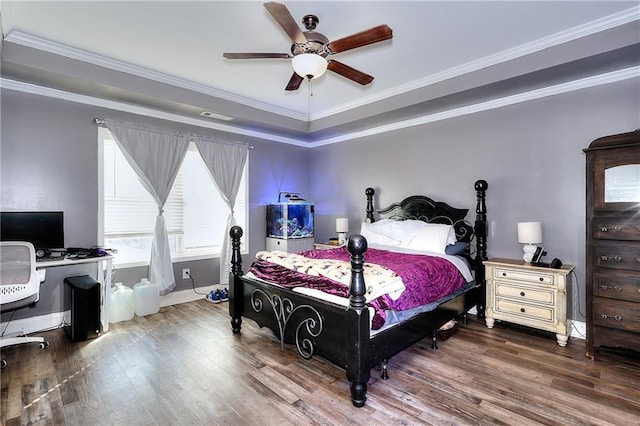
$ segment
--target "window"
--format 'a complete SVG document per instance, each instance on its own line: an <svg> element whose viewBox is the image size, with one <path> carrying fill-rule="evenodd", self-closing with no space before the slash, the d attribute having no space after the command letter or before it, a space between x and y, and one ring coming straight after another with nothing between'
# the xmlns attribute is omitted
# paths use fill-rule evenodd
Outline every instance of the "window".
<svg viewBox="0 0 640 426"><path fill-rule="evenodd" d="M101 129L100 148L102 171L101 222L102 245L118 250L115 262L120 265L134 266L148 264L156 218L158 211L156 203L140 182L107 129ZM189 260L219 256L229 208L222 199L194 143L191 143L164 208L164 216L170 244L172 260ZM247 217L247 167L246 165L235 206L235 218L238 225L246 229Z"/></svg>

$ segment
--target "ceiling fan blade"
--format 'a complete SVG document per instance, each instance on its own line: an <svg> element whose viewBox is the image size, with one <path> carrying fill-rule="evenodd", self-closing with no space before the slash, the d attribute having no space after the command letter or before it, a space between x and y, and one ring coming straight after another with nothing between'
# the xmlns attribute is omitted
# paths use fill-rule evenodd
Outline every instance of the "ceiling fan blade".
<svg viewBox="0 0 640 426"><path fill-rule="evenodd" d="M268 2L263 5L294 43L306 43L307 40L302 31L285 5L280 3L272 2Z"/></svg>
<svg viewBox="0 0 640 426"><path fill-rule="evenodd" d="M332 71L362 85L367 85L373 81L374 77L342 63L334 60L329 60L327 68Z"/></svg>
<svg viewBox="0 0 640 426"><path fill-rule="evenodd" d="M371 44L390 39L393 37L392 29L386 25L383 24L361 32L333 41L327 44L326 46L330 51L332 53L337 53L356 48Z"/></svg>
<svg viewBox="0 0 640 426"><path fill-rule="evenodd" d="M229 59L255 59L268 58L283 59L287 59L292 58L292 55L285 53L232 53L226 52L228 53L223 53L223 57Z"/></svg>
<svg viewBox="0 0 640 426"><path fill-rule="evenodd" d="M292 76L285 89L287 91L293 91L298 90L304 78L300 76L296 73L294 72Z"/></svg>

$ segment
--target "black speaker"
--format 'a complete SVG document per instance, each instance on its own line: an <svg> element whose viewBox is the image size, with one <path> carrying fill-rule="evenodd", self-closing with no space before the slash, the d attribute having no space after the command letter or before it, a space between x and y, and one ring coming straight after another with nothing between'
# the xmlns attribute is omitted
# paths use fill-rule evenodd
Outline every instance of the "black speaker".
<svg viewBox="0 0 640 426"><path fill-rule="evenodd" d="M100 312L100 283L96 281L88 275L83 276L69 277L64 279L65 286L64 293L65 311L69 310L71 315L70 320L64 328L67 335L72 341L82 341L97 337L101 333Z"/></svg>
<svg viewBox="0 0 640 426"><path fill-rule="evenodd" d="M563 265L561 260L557 258L554 258L551 263L550 266L551 268L560 269L562 266Z"/></svg>

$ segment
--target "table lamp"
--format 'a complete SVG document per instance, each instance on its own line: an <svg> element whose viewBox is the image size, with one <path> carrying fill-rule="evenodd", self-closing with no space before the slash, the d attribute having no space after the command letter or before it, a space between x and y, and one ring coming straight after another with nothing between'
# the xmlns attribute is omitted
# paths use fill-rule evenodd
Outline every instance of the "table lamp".
<svg viewBox="0 0 640 426"><path fill-rule="evenodd" d="M541 222L517 222L518 236L518 242L524 245L523 249L524 253L523 258L525 262L530 263L535 252L536 248L536 244L542 243L542 227Z"/></svg>
<svg viewBox="0 0 640 426"><path fill-rule="evenodd" d="M338 243L341 247L346 244L347 234L349 231L349 225L348 218L336 218L336 231L338 235Z"/></svg>

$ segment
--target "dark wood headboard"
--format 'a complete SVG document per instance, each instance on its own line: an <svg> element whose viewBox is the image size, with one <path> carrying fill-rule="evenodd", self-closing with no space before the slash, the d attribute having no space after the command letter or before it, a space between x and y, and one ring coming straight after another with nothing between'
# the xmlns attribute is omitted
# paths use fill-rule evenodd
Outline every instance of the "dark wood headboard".
<svg viewBox="0 0 640 426"><path fill-rule="evenodd" d="M376 219L375 213L379 214L377 219L407 220L407 219L420 220L430 223L439 223L453 225L458 240L472 244L475 240L475 253L469 253L469 258L476 273L475 277L476 281L484 281L484 268L481 261L487 260L487 246L486 242L487 234L487 211L485 201L488 184L485 180L477 180L474 185L476 192L476 217L473 225L465 219L470 209L463 209L455 208L444 202L436 201L428 197L420 195L410 196L399 202L376 212L373 205L373 197L376 191L372 188L366 188L365 193L367 198L366 213L366 220L373 223Z"/></svg>

